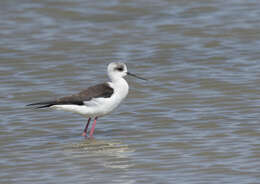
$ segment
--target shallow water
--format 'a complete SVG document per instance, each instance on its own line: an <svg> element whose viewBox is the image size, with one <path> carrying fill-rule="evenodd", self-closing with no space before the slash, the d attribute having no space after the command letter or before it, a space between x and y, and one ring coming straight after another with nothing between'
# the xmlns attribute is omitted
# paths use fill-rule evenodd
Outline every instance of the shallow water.
<svg viewBox="0 0 260 184"><path fill-rule="evenodd" d="M260 30L260 2L255 0L246 1L238 0L225 1L221 0L203 1L164 0L102 1L64 0L60 1L42 0L0 1L0 74L1 96L0 111L1 115L0 126L0 183L36 184L57 183L174 183L196 184L207 183L259 183L260 177L260 116L259 112ZM80 136L87 120L74 114L57 111L25 108L25 104L72 94L91 85L106 81L106 65L113 61L122 61L127 63L129 71L148 78L150 82L146 82L128 77L130 93L127 99L115 112L98 120L94 139L86 140Z"/></svg>

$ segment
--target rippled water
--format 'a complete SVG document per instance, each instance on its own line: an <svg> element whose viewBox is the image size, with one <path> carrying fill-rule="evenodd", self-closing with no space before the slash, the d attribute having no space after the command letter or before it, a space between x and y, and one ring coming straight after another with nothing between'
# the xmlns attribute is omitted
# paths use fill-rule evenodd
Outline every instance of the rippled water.
<svg viewBox="0 0 260 184"><path fill-rule="evenodd" d="M0 183L36 184L57 183L183 183L187 184L216 183L260 183L260 116L259 112L260 52L260 2L256 0L245 1L241 0L220 0L204 1L174 0L94 1L72 0L2 0L0 4L0 72L1 98L0 109L1 116L0 131ZM46 100L74 93L89 86L106 80L106 65L113 61L123 61L127 63L129 70L149 79L148 83L128 77L130 85L130 93L124 104L112 114L98 120L94 140L86 140L80 136L87 120L75 114L56 111L25 108L26 104L42 100Z"/></svg>

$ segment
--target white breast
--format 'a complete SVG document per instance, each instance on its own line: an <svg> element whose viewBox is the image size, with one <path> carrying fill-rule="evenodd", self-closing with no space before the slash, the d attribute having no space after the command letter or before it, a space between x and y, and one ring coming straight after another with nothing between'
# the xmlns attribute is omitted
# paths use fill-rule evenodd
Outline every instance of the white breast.
<svg viewBox="0 0 260 184"><path fill-rule="evenodd" d="M114 90L114 91L113 95L109 98L108 98L110 102L109 105L111 110L110 112L115 109L115 108L119 106L119 105L126 97L128 95L129 87L126 81L122 78L120 79L122 80L117 80L119 81L112 83L113 82L109 82L109 84Z"/></svg>

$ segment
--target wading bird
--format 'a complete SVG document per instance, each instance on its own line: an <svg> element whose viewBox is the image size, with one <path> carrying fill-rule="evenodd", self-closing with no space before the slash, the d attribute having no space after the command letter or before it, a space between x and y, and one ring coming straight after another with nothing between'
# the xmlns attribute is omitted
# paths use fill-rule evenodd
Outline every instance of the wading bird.
<svg viewBox="0 0 260 184"><path fill-rule="evenodd" d="M93 135L98 117L100 117L110 113L125 99L128 93L129 89L128 82L123 78L127 75L129 75L143 80L147 80L134 74L128 72L126 64L119 62L113 62L108 65L107 70L108 77L110 78L111 82L108 82L92 86L84 90L77 94L56 99L56 100L40 102L36 103L29 104L26 106L36 106L36 108L52 108L54 109L68 111L76 113L88 118L86 125L82 134L83 136L87 137L87 133L88 127L92 118L94 118L93 124L88 137L93 137Z"/></svg>

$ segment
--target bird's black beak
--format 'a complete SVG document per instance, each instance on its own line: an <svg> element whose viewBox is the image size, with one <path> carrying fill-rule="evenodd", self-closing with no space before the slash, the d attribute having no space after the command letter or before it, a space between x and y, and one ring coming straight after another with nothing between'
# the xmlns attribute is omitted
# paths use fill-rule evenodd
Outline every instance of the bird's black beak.
<svg viewBox="0 0 260 184"><path fill-rule="evenodd" d="M147 81L147 79L143 78L129 72L127 72L127 75L129 75L139 79Z"/></svg>

